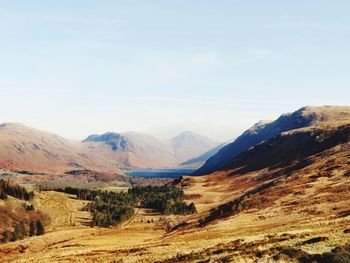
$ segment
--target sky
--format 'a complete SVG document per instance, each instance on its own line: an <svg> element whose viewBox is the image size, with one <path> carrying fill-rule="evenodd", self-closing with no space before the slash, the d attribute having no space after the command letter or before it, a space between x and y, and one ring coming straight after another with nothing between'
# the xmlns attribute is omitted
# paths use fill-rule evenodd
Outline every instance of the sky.
<svg viewBox="0 0 350 263"><path fill-rule="evenodd" d="M0 0L0 122L20 122L39 129L50 131L71 139L83 139L90 134L112 131L116 132L133 131L147 133L162 139L169 138L184 130L191 130L221 142L231 139L260 120L273 119L285 112L293 111L305 105L350 105L350 15L350 1L300 0L289 1L255 0L248 1L228 0L213 1L209 0L168 1L160 0L119 0L66 0L54 1Z"/></svg>

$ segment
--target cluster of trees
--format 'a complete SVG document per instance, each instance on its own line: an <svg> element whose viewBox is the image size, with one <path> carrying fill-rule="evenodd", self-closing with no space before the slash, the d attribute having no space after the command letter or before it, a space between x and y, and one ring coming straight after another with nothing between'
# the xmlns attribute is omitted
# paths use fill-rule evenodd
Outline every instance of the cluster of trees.
<svg viewBox="0 0 350 263"><path fill-rule="evenodd" d="M91 201L89 208L92 215L92 225L106 227L118 224L131 218L134 214L134 209L137 204L144 208L150 208L156 210L161 213L168 214L189 214L196 213L196 206L192 203L188 205L184 201L184 194L182 190L174 186L165 185L164 186L133 187L126 192L112 192L96 190L82 189L78 189L69 187L58 190L71 194L75 194L79 199Z"/></svg>
<svg viewBox="0 0 350 263"><path fill-rule="evenodd" d="M28 201L34 198L34 192L30 191L30 192L25 189L25 188L18 185L14 184L9 180L0 180L0 199L6 199L8 194L9 195L19 199Z"/></svg>
<svg viewBox="0 0 350 263"><path fill-rule="evenodd" d="M116 225L125 221L131 218L134 214L134 209L132 206L126 205L121 205L109 204L103 203L101 204L94 202L91 208L92 214L92 226L98 226L107 227L112 225Z"/></svg>
<svg viewBox="0 0 350 263"><path fill-rule="evenodd" d="M134 208L137 202L133 195L123 192L111 192L98 190L80 189L69 187L64 188L66 189L57 189L60 191L67 193L76 195L78 199L87 200L91 201L87 208L88 208L92 215L92 219L91 226L98 226L107 227L112 225L116 225L125 221L131 218L134 214Z"/></svg>
<svg viewBox="0 0 350 263"><path fill-rule="evenodd" d="M141 206L145 208L151 208L165 214L192 214L197 212L194 203L190 203L189 205L184 202L184 192L180 188L170 185L165 185L163 186L156 186L138 187L134 187L128 190L128 193L134 196L141 201Z"/></svg>
<svg viewBox="0 0 350 263"><path fill-rule="evenodd" d="M127 193L121 192L93 191L89 191L83 190L78 193L78 197L82 199L89 200L93 200L90 205L90 210L92 214L92 226L98 226L107 227L112 225L116 225L125 221L131 218L134 214L134 207L136 204L136 199L132 196Z"/></svg>
<svg viewBox="0 0 350 263"><path fill-rule="evenodd" d="M21 240L28 236L42 235L45 234L45 230L44 225L40 219L39 219L35 221L30 221L29 225L23 220L20 221L20 223L16 224L15 223L14 230L11 232L7 230L3 232L2 237L2 241L4 242Z"/></svg>

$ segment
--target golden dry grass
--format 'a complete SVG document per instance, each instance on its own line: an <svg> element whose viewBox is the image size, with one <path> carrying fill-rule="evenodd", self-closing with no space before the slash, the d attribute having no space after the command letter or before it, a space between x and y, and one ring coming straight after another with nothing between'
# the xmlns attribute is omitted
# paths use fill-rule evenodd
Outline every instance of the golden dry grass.
<svg viewBox="0 0 350 263"><path fill-rule="evenodd" d="M346 174L349 144L340 147L336 147L322 156L317 156L313 164L297 171L291 176L283 180L272 189L264 192L264 196L254 195L246 200L246 209L239 213L216 221L203 228L197 226L198 219L207 213L209 209L238 197L245 191L254 187L258 178L267 171L260 171L240 176L228 177L229 171L216 173L205 177L190 177L185 179L187 186L184 190L190 201L195 202L199 211L198 215L183 217L172 217L173 221L179 223L185 221L189 224L167 234L158 223L161 215L142 209L138 210L135 217L117 228L109 229L92 228L81 225L78 220L73 227L68 216L73 212L76 221L83 203L65 194L52 192L41 192L35 202L45 211L56 213L53 223L55 230L41 237L36 237L0 246L0 252L6 262L150 262L180 259L184 262L196 262L190 257L217 260L228 258L233 262L250 262L257 259L256 255L257 251L268 251L272 248L283 245L301 249L310 253L319 253L330 250L336 246L350 242L350 235L343 231L349 228L350 216L342 216L343 212L350 211L349 195L350 183L349 178ZM304 243L314 237L325 237L328 239L315 243ZM328 167L338 167L326 173ZM264 197L264 203L255 201ZM259 261L267 260L266 254Z"/></svg>

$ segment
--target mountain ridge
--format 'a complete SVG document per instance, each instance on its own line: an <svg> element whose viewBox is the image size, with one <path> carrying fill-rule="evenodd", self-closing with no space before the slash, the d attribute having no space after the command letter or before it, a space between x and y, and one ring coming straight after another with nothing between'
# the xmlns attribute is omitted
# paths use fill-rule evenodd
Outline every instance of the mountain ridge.
<svg viewBox="0 0 350 263"><path fill-rule="evenodd" d="M113 132L108 132L101 135L95 134L89 136L81 142L74 140L66 139L58 135L46 131L42 131L17 122L9 122L0 124L0 167L14 171L27 171L35 173L44 173L63 174L69 171L78 169L83 170L91 170L110 173L123 174L123 169L138 168L174 168L181 165L179 163L188 156L182 158L176 158L173 155L170 141L161 141L156 139L151 136L134 132L117 133ZM196 155L198 151L193 151L192 158ZM209 150L207 146L204 146L203 151Z"/></svg>
<svg viewBox="0 0 350 263"><path fill-rule="evenodd" d="M259 122L255 124L250 128L244 132L233 142L225 146L215 155L208 159L204 165L193 173L193 175L200 175L209 174L223 167L243 151L267 139L269 139L283 132L300 128L311 126L322 123L335 121L338 122L345 121L350 119L350 106L326 106L314 107L306 106L292 113L283 114L273 122Z"/></svg>
<svg viewBox="0 0 350 263"><path fill-rule="evenodd" d="M216 146L216 144L206 137L190 131L185 131L168 140L159 140L151 136L135 132L127 132L121 133L109 132L99 135L91 135L82 141L84 143L96 142L100 144L90 145L89 149L94 152L101 152L117 160L121 163L127 166L142 168L170 168L180 166L181 162L197 155L203 153ZM111 153L106 152L105 146L110 146L114 153L112 157Z"/></svg>

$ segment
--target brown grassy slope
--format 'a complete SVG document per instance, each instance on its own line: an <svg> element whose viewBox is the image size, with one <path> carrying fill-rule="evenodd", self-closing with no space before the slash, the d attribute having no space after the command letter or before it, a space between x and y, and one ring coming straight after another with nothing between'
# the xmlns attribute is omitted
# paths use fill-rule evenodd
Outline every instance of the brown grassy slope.
<svg viewBox="0 0 350 263"><path fill-rule="evenodd" d="M49 221L49 218L45 215L39 211L25 211L24 204L28 204L30 203L8 196L7 200L0 200L0 242L2 241L4 232L7 231L10 233L13 233L14 227L17 223L19 225L22 220L28 227L30 222L36 222L36 220L41 219L46 225Z"/></svg>
<svg viewBox="0 0 350 263"><path fill-rule="evenodd" d="M0 166L12 170L24 170L28 171L58 174L71 170L80 169L87 169L104 171L113 169L116 173L120 172L116 166L111 160L107 160L97 156L88 155L86 149L79 144L81 143L68 140L53 134L37 130L18 123L5 123L0 126Z"/></svg>
<svg viewBox="0 0 350 263"><path fill-rule="evenodd" d="M292 193L295 189L292 185L278 189L287 182L300 184L305 180L310 180L306 177L302 176L305 171L312 176L312 181L319 177L327 177L332 178L333 174L339 175L339 177L346 187L349 180L350 166L349 161L350 151L349 147L350 143L350 124L345 124L341 123L333 124L328 123L327 125L309 127L285 133L277 137L262 143L243 153L225 167L225 171L219 171L208 176L187 178L190 186L187 191L193 194L196 192L202 193L202 197L197 199L197 202L216 206L227 203L227 207L223 209L223 214L227 216L234 214L235 209L228 209L233 206L232 201L243 199L240 203L242 205L249 199L258 196L263 200L267 199L271 196L275 196L281 189L287 194ZM209 198L211 191L217 192L217 197ZM276 198L281 197L284 195L277 195ZM261 201L261 203L266 205L266 202Z"/></svg>

